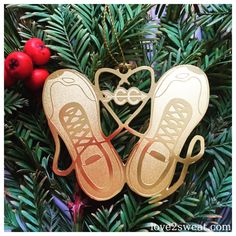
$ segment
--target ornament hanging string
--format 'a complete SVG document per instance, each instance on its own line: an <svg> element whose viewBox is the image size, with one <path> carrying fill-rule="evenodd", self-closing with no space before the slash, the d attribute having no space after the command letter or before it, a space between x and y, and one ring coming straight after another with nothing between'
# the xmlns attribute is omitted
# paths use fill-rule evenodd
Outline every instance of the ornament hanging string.
<svg viewBox="0 0 236 236"><path fill-rule="evenodd" d="M109 5L106 4L104 8L103 17L103 35L105 47L106 47L112 59L118 66L122 71L125 71L127 69L128 65L126 62L123 50L122 49L120 42L118 38L117 32L116 32L114 23L110 9ZM107 12L110 18L112 29L113 32L117 43L122 56L123 63L119 63L115 57L114 57L110 48L107 41L105 28L106 20L106 16Z"/></svg>

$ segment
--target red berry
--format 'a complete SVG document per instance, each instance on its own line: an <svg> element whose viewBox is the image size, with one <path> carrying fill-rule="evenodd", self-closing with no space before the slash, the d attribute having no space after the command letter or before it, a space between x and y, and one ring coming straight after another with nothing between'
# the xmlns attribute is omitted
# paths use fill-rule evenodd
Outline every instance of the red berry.
<svg viewBox="0 0 236 236"><path fill-rule="evenodd" d="M37 65L42 65L46 64L49 60L51 55L49 48L45 46L44 42L41 39L37 38L31 38L31 39L27 41L24 47L24 52L28 54L32 59L33 63Z"/></svg>
<svg viewBox="0 0 236 236"><path fill-rule="evenodd" d="M11 52L7 57L5 61L5 66L6 70L10 77L14 78L15 79L23 80L29 77L30 77L31 74L33 70L33 64L31 58L26 54L22 52Z"/></svg>
<svg viewBox="0 0 236 236"><path fill-rule="evenodd" d="M7 88L11 87L16 81L14 78L10 77L5 67L4 68L4 87Z"/></svg>
<svg viewBox="0 0 236 236"><path fill-rule="evenodd" d="M27 79L26 82L26 86L32 90L35 91L33 90L37 90L41 88L42 88L45 81L49 74L47 70L46 69L38 68L39 69L34 69L32 73L31 78Z"/></svg>

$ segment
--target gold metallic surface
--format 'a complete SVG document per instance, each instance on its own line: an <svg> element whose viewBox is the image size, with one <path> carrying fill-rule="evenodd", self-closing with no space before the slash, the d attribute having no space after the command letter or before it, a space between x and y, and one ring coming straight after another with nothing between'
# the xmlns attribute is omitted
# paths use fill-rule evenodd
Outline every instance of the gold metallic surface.
<svg viewBox="0 0 236 236"><path fill-rule="evenodd" d="M107 138L103 134L100 124L100 111L98 101L93 86L85 76L74 70L59 70L50 75L45 83L43 94L43 103L44 109L56 146L53 164L53 171L57 174L63 176L67 175L74 169L78 182L83 191L92 198L98 200L105 200L110 198L119 193L125 183L124 174L124 166L116 151ZM60 170L58 167L60 148L59 135L65 144L70 154L72 161L71 166L65 170Z"/></svg>
<svg viewBox="0 0 236 236"><path fill-rule="evenodd" d="M209 101L209 87L207 78L203 71L193 65L180 65L169 70L155 84L154 72L151 67L143 66L133 69L128 65L126 74L121 72L120 68L115 69L103 68L98 70L95 75L95 85L92 85L84 75L74 70L65 69L57 71L50 75L45 83L43 93L43 106L56 146L53 164L53 169L56 174L64 176L75 170L78 183L87 195L96 200L106 200L111 198L121 191L125 183L136 193L145 197L157 196L152 202L158 201L170 195L180 187L187 173L189 165L200 159L204 152L204 138L196 134L191 141L185 158L180 157L180 153L189 135L200 121L206 112ZM140 138L138 142L134 147L125 166L110 142L123 128ZM145 133L140 133L129 126L130 122L138 115L149 99L151 99L151 112L149 126ZM149 71L151 83L149 92L145 93L136 87L124 88L123 84L129 84L129 77L140 71ZM100 111L99 102L101 102L117 123L118 127L112 134L107 137L102 132L100 121ZM126 121L122 122L109 104L112 99L119 107L127 103L131 105L141 104ZM121 79L115 91L101 90L99 83L101 73L110 73ZM60 144L59 137L63 140L70 154L72 161L71 165L65 170L59 170L58 165L60 150ZM183 165L182 171L177 181L172 183L178 161ZM200 151L197 155L192 154L196 142L200 142Z"/></svg>

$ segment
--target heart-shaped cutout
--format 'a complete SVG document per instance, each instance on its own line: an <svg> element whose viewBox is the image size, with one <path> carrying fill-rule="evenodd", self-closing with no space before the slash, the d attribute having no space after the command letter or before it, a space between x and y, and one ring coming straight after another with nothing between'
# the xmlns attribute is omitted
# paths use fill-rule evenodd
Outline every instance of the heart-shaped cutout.
<svg viewBox="0 0 236 236"><path fill-rule="evenodd" d="M117 124L119 126L109 135L113 137L117 135L120 131L124 129L135 135L139 137L142 134L136 129L140 127L130 127L130 125L134 119L142 110L150 99L152 95L155 85L154 70L150 67L143 66L133 69L128 69L124 74L119 69L102 68L97 71L95 75L95 90L98 98L102 104ZM138 84L147 85L144 87L134 87ZM102 85L102 89L100 82L102 77L105 81ZM109 80L109 83L106 82Z"/></svg>

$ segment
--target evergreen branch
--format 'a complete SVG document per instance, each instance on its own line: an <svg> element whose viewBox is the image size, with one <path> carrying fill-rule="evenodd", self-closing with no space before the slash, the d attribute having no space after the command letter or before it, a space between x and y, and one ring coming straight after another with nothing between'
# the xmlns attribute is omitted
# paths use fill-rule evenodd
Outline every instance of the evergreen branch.
<svg viewBox="0 0 236 236"><path fill-rule="evenodd" d="M15 211L12 207L7 201L8 200L4 200L4 231L19 232L20 230L20 225L18 223Z"/></svg>
<svg viewBox="0 0 236 236"><path fill-rule="evenodd" d="M22 42L23 44L28 40L32 38L39 38L43 41L46 42L47 40L44 30L43 26L39 24L35 21L25 21L24 24L20 23L19 26L18 30L20 35L22 38Z"/></svg>
<svg viewBox="0 0 236 236"><path fill-rule="evenodd" d="M20 37L17 31L18 24L18 20L15 12L11 11L7 9L4 9L4 50L4 55L5 57L13 51L17 51L20 47Z"/></svg>
<svg viewBox="0 0 236 236"><path fill-rule="evenodd" d="M113 205L107 210L104 206L96 211L97 212L92 214L92 217L88 217L85 222L90 231L96 231L94 232L104 231L108 232L109 231L126 231L124 232L131 231L137 231L150 230L150 226L152 221L156 215L160 213L156 208L163 203L162 202L150 205L148 201L136 200L133 195L129 191L128 195L125 194L122 202L118 202L114 205Z"/></svg>
<svg viewBox="0 0 236 236"><path fill-rule="evenodd" d="M28 105L28 99L24 98L23 98L21 94L11 90L4 90L4 113L10 115L11 115L15 112L19 110L17 109L23 108L23 107Z"/></svg>
<svg viewBox="0 0 236 236"><path fill-rule="evenodd" d="M150 222L153 222L155 216L159 214L160 212L157 208L158 206L162 204L162 202L159 202L154 204L150 204L149 205L148 200L143 201L136 201L134 197L130 192L128 195L124 195L124 201L121 205L121 222L123 223L124 227L124 231L141 231L146 230L144 229L150 230Z"/></svg>
<svg viewBox="0 0 236 236"><path fill-rule="evenodd" d="M202 11L201 11L197 20L198 25L201 26L212 27L216 25L217 27L217 33L222 33L220 34L232 32L231 31L232 27L232 5L230 4L222 4L218 5L217 4L213 5L205 5L207 6L202 5Z"/></svg>
<svg viewBox="0 0 236 236"><path fill-rule="evenodd" d="M72 230L71 225L65 217L60 211L60 210L53 205L52 206L47 208L46 210L44 220L43 218L44 231L49 232L71 232Z"/></svg>
<svg viewBox="0 0 236 236"><path fill-rule="evenodd" d="M20 9L24 10L24 14L25 15L21 16L21 20L35 18L33 19L37 19L38 22L44 22L50 19L50 17L54 12L54 10L57 6L57 4L10 4L6 6L9 9ZM29 11L26 11L27 10Z"/></svg>
<svg viewBox="0 0 236 236"><path fill-rule="evenodd" d="M55 11L51 18L48 22L49 24L46 30L47 36L51 41L50 48L57 52L57 54L61 57L62 61L60 64L67 67L74 69L78 69L82 72L85 73L88 66L88 61L90 53L87 47L89 43L90 39L89 38L89 34L86 29L83 29L80 23L81 21L74 12L70 10L69 6L59 6Z"/></svg>
<svg viewBox="0 0 236 236"><path fill-rule="evenodd" d="M43 187L46 179L45 176L42 180L40 177L40 172L39 172L35 174L30 174L30 176L24 176L24 180L25 184L21 186L22 192L23 190L25 194L19 196L20 204L21 204L20 211L20 217L24 220L27 230L34 231L43 231L43 218L45 217L44 213L50 200L48 193Z"/></svg>
<svg viewBox="0 0 236 236"><path fill-rule="evenodd" d="M231 162L230 165L224 164L223 166L221 163L215 162L215 166L211 169L213 170L207 173L209 174L208 180L206 183L206 189L205 194L208 195L208 205L217 207L218 208L228 206L226 207L231 207L232 201L232 171Z"/></svg>
<svg viewBox="0 0 236 236"><path fill-rule="evenodd" d="M96 213L92 213L92 214L90 218L88 218L88 222L86 222L86 224L91 232L102 232L100 231L109 232L120 232L123 228L123 226L120 219L119 220L119 215L120 215L119 211L115 211L113 210L114 206L113 205L108 209L107 209L103 207L102 208L97 210Z"/></svg>

